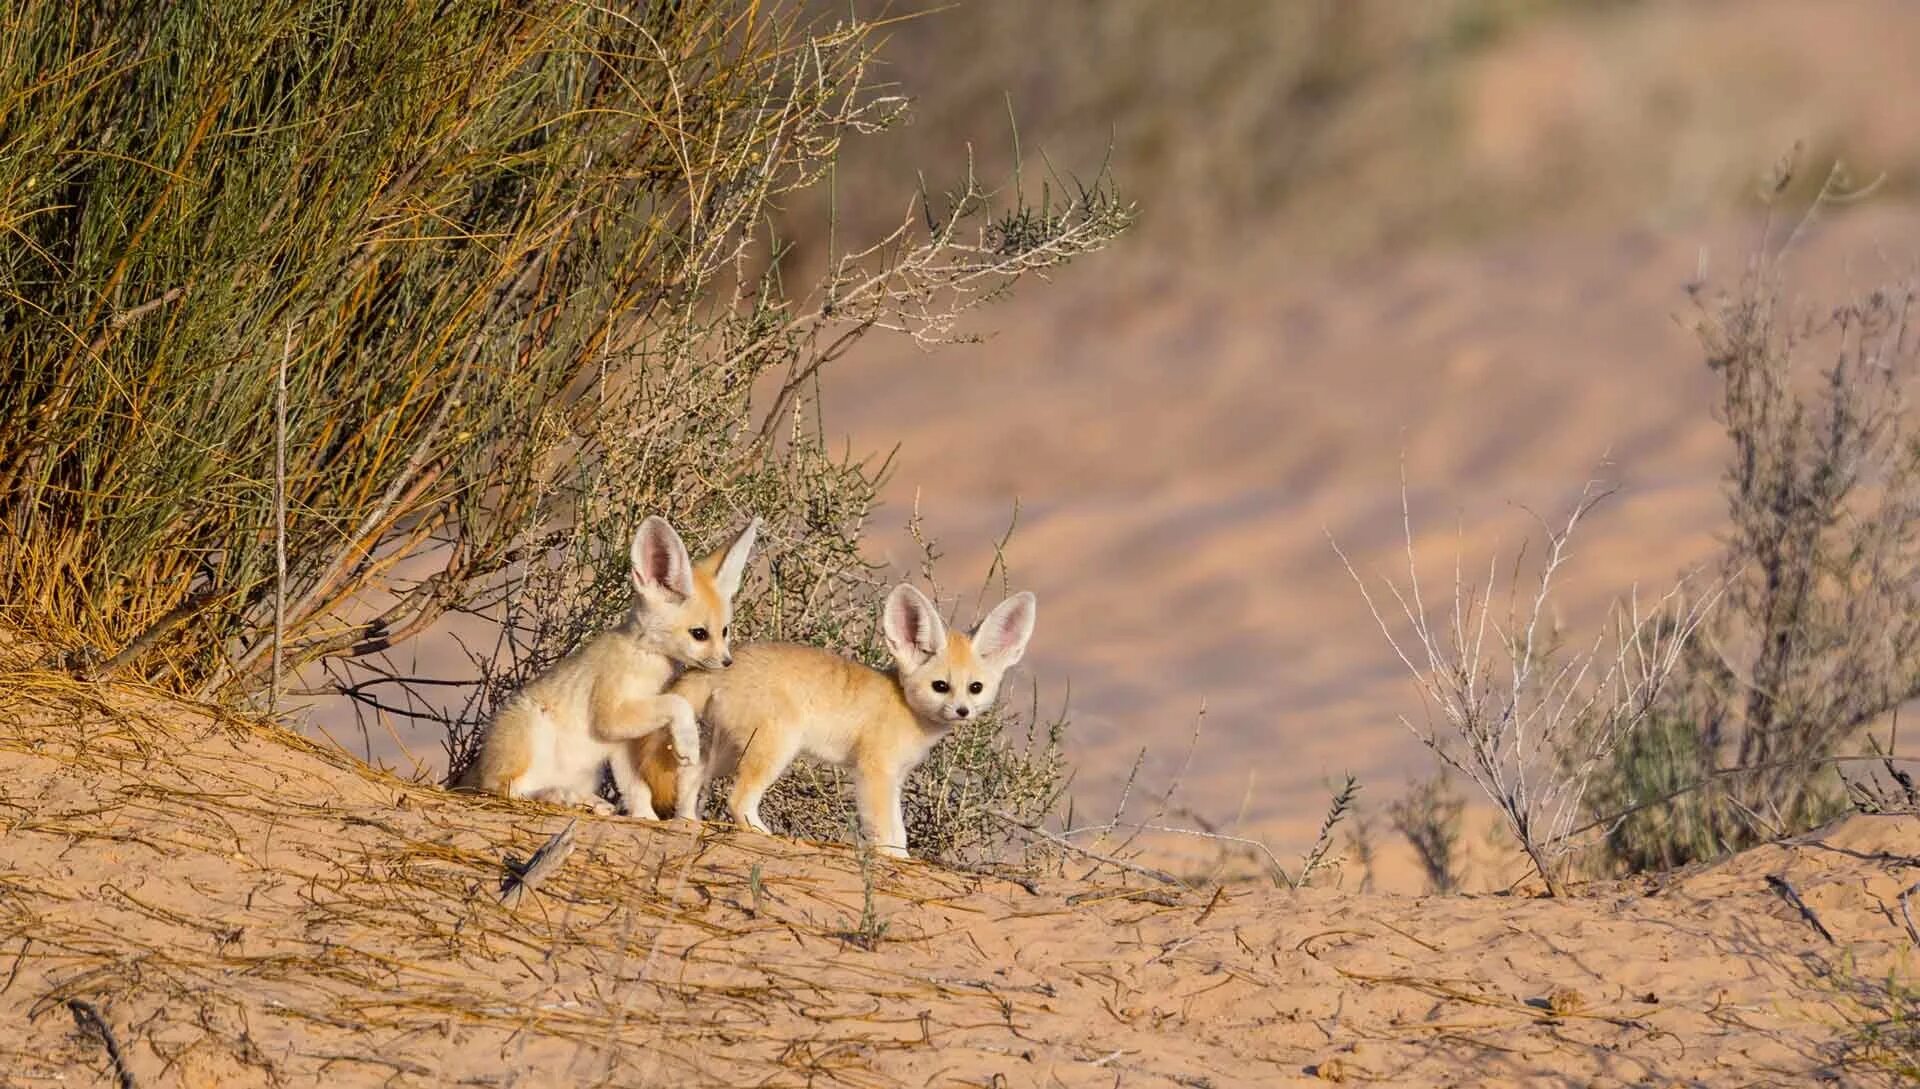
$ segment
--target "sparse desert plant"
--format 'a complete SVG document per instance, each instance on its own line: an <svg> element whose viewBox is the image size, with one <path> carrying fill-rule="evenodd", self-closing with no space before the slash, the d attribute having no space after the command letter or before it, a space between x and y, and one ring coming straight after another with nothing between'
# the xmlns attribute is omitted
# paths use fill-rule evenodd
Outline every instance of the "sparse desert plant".
<svg viewBox="0 0 1920 1089"><path fill-rule="evenodd" d="M1414 850L1426 877L1429 891L1447 895L1459 888L1463 877L1459 854L1465 802L1455 791L1446 772L1442 770L1427 779L1410 784L1406 793L1390 804L1388 811L1390 822Z"/></svg>
<svg viewBox="0 0 1920 1089"><path fill-rule="evenodd" d="M1591 778L1652 714L1691 637L1718 597L1717 588L1691 598L1684 578L1647 609L1635 591L1614 606L1609 623L1587 644L1566 645L1546 620L1556 577L1570 557L1570 543L1583 518L1608 494L1589 481L1560 524L1541 521L1545 551L1524 600L1519 600L1520 562L1517 557L1503 580L1500 559L1490 560L1484 583L1470 584L1456 561L1450 607L1437 625L1422 595L1406 488L1401 488L1408 584L1382 579L1407 629L1399 635L1350 559L1334 545L1382 632L1439 721L1402 722L1448 766L1468 777L1496 806L1551 895L1563 895L1562 863ZM1503 618L1495 617L1494 593L1504 580L1511 586Z"/></svg>
<svg viewBox="0 0 1920 1089"><path fill-rule="evenodd" d="M1337 868L1341 863L1340 859L1330 857L1336 830L1353 812L1360 790L1358 778L1349 773L1340 787L1332 791L1329 805L1315 842L1303 857L1296 876L1290 883L1295 887L1305 886L1322 867Z"/></svg>
<svg viewBox="0 0 1920 1089"><path fill-rule="evenodd" d="M1710 370L1721 380L1718 409L1731 445L1724 488L1729 524L1721 565L1726 601L1693 642L1657 709L1658 727L1616 753L1589 805L1592 819L1610 825L1606 851L1614 865L1636 870L1708 858L1812 826L1844 809L1847 800L1834 768L1869 726L1920 694L1920 439L1911 428L1905 397L1920 358L1913 283L1887 285L1820 312L1793 313L1782 299L1791 238L1776 250L1761 249L1732 290L1712 296L1696 286L1697 328ZM1808 215L1849 195L1836 167ZM1792 173L1787 159L1771 188L1782 193Z"/></svg>
<svg viewBox="0 0 1920 1089"><path fill-rule="evenodd" d="M1894 1086L1920 1085L1920 985L1914 981L1909 963L1898 966L1881 975L1860 975L1848 958L1844 958L1823 972L1823 979L1842 1012L1834 1050L1836 1065L1847 1073L1849 1083Z"/></svg>
<svg viewBox="0 0 1920 1089"><path fill-rule="evenodd" d="M1375 871L1377 856L1376 828L1378 812L1370 808L1356 808L1353 821L1347 837L1348 847L1360 871L1359 891L1365 893L1373 891L1375 884Z"/></svg>

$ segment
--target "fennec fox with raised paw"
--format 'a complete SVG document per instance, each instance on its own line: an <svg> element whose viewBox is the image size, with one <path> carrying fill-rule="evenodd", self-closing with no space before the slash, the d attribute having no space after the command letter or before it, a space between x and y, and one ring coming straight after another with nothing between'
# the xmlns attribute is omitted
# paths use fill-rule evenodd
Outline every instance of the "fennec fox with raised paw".
<svg viewBox="0 0 1920 1089"><path fill-rule="evenodd" d="M1038 602L1031 592L1017 594L996 606L970 634L949 634L934 605L913 587L898 585L885 601L881 628L897 668L891 676L816 647L776 643L744 645L726 673L687 673L673 687L712 730L709 752L695 783L698 791L713 774L736 775L728 806L735 821L765 834L758 807L764 794L799 754L853 769L863 833L879 852L899 859L908 856L901 797L904 780L955 723L984 714L994 704L1004 673L1021 659L1033 630ZM678 791L689 777L677 773L676 739L654 736L632 746L641 754L642 771L657 792ZM675 804L684 810L689 800L676 793Z"/></svg>
<svg viewBox="0 0 1920 1089"><path fill-rule="evenodd" d="M728 547L694 564L677 532L663 519L652 515L641 524L631 547L631 575L637 598L622 624L599 635L509 698L491 721L478 756L462 778L460 787L567 805L586 805L603 814L613 810L597 793L602 768L611 764L625 814L652 819L656 809L645 779L638 772L630 742L658 732L672 741L667 779L687 788L673 811L677 817L692 818L699 784L699 734L694 711L684 698L664 691L684 670L699 675L728 668L734 660L729 648L732 600L741 582L760 522L754 518Z"/></svg>

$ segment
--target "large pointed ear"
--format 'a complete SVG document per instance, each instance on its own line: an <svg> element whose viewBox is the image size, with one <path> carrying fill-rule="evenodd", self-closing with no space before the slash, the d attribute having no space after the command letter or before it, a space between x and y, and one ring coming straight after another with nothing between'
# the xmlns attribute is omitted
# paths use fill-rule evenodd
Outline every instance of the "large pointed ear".
<svg viewBox="0 0 1920 1089"><path fill-rule="evenodd" d="M945 625L932 602L910 584L899 584L889 595L884 605L882 628L889 650L903 671L911 672L945 650L947 639Z"/></svg>
<svg viewBox="0 0 1920 1089"><path fill-rule="evenodd" d="M683 600L693 593L692 566L685 546L677 532L660 516L650 516L643 521L636 534L630 552L632 580L640 592L663 592Z"/></svg>
<svg viewBox="0 0 1920 1089"><path fill-rule="evenodd" d="M761 522L757 517L752 517L748 524L724 551L714 553L703 560L702 565L711 575L719 592L730 600L737 592L742 581L752 548L756 541Z"/></svg>
<svg viewBox="0 0 1920 1089"><path fill-rule="evenodd" d="M973 648L981 659L1002 670L1010 668L1022 658L1034 629L1037 610L1037 599L1033 593L1024 591L1008 598L997 606L979 623L972 636Z"/></svg>

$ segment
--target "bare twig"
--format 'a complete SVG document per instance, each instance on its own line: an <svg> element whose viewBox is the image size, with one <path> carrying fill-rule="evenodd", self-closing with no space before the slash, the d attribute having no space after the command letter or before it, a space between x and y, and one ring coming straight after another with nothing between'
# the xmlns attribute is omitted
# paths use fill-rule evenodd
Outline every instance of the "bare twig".
<svg viewBox="0 0 1920 1089"><path fill-rule="evenodd" d="M126 1062L122 1047L99 1010L92 1004L83 999L73 998L66 1003L79 1029L83 1032L90 1032L99 1038L106 1050L120 1089L136 1089L136 1081Z"/></svg>
<svg viewBox="0 0 1920 1089"><path fill-rule="evenodd" d="M1089 850L1039 826L1022 821L1000 810L991 810L990 814L1010 827L1042 839L1053 845L1098 862L1142 875L1165 884L1184 887L1184 882L1167 872Z"/></svg>
<svg viewBox="0 0 1920 1089"><path fill-rule="evenodd" d="M274 488L275 538L274 621L269 694L269 710L277 714L282 682L287 564L286 523L287 494L286 487L287 403L286 369L292 346L293 329L290 321L285 332L282 355L276 372Z"/></svg>
<svg viewBox="0 0 1920 1089"><path fill-rule="evenodd" d="M1830 944L1837 944L1836 940L1798 891L1783 875L1769 874L1766 878L1767 884L1793 907L1814 929L1823 938Z"/></svg>
<svg viewBox="0 0 1920 1089"><path fill-rule="evenodd" d="M499 900L502 905L510 910L517 908L528 893L536 889L545 879L558 870L573 850L577 821L571 820L562 830L551 837L522 864L511 859L507 860L507 874L503 879Z"/></svg>

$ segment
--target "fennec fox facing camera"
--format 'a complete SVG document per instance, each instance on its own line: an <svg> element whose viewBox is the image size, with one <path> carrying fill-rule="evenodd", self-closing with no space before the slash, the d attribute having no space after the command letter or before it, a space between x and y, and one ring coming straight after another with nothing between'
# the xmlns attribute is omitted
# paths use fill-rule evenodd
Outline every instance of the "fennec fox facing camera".
<svg viewBox="0 0 1920 1089"><path fill-rule="evenodd" d="M890 676L820 648L782 643L743 645L727 673L688 673L671 690L685 699L712 730L708 757L696 782L701 789L712 774L736 775L728 806L735 821L765 834L758 808L764 793L800 754L854 770L862 831L879 852L902 859L908 855L900 795L906 778L953 725L991 709L1005 672L1021 659L1033 631L1037 605L1034 594L1022 591L996 606L970 634L949 634L933 603L904 583L889 593L882 616L883 635L897 667ZM668 738L652 737L634 745L656 790L677 789L688 777L678 774ZM675 795L679 809L689 804L684 795Z"/></svg>
<svg viewBox="0 0 1920 1089"><path fill-rule="evenodd" d="M629 743L659 731L673 741L668 779L685 788L674 815L691 819L699 785L699 725L687 700L664 691L685 669L698 674L726 669L735 662L729 647L732 600L740 585L759 526L754 518L728 547L694 564L678 534L663 518L651 515L640 526L631 547L631 576L637 595L631 612L620 625L597 636L509 698L490 723L480 753L461 780L461 787L568 805L586 805L603 814L612 810L597 794L602 768L611 764L625 814L652 819L655 813L652 795L634 763Z"/></svg>

